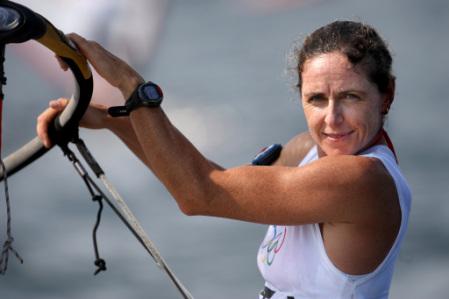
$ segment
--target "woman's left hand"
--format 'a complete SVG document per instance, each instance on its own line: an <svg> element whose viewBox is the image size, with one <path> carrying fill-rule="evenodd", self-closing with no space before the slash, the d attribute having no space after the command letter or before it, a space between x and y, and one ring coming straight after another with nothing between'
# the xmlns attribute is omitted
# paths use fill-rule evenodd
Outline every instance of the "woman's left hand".
<svg viewBox="0 0 449 299"><path fill-rule="evenodd" d="M49 103L49 107L38 116L36 125L37 135L43 143L45 147L49 148L53 145L49 135L48 134L48 127L52 124L54 119L61 113L68 104L69 100L63 98L59 98L61 99L50 101ZM85 128L94 129L100 129L108 127L108 122L111 118L109 116L107 112L107 107L103 105L95 103L90 103L89 107L84 114L80 122L80 126Z"/></svg>

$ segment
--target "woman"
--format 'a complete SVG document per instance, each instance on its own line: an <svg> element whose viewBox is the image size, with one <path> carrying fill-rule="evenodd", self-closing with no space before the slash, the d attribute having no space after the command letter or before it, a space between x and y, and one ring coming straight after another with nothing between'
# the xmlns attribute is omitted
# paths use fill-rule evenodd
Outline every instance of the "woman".
<svg viewBox="0 0 449 299"><path fill-rule="evenodd" d="M339 21L320 28L307 37L297 56L298 87L309 131L293 138L284 148L273 166L243 166L225 169L206 159L170 122L160 107L133 106L128 117L109 117L106 107L92 104L82 119L81 125L91 129L107 128L116 134L155 174L166 187L185 214L216 216L271 225L258 253L258 265L266 282L260 298L387 298L395 261L407 226L411 197L409 189L397 165L393 151L387 146L388 138L382 126L394 97L395 79L391 72L391 57L385 44L373 28L357 22ZM72 39L102 77L122 92L124 99L135 98L135 90L145 80L129 66L96 43L72 34ZM37 133L47 147L52 143L46 132L49 123L65 106L67 100L61 99L50 103L50 107L38 118Z"/></svg>

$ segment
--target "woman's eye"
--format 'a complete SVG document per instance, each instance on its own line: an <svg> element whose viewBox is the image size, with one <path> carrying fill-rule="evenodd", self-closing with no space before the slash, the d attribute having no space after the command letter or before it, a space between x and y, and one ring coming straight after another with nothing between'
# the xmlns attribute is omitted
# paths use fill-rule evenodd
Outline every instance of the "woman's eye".
<svg viewBox="0 0 449 299"><path fill-rule="evenodd" d="M344 98L346 99L353 100L358 100L361 98L358 95L350 93L346 94L345 94Z"/></svg>
<svg viewBox="0 0 449 299"><path fill-rule="evenodd" d="M310 96L308 100L308 102L312 103L313 102L317 102L324 101L324 99L325 99L323 95L312 95L314 96Z"/></svg>

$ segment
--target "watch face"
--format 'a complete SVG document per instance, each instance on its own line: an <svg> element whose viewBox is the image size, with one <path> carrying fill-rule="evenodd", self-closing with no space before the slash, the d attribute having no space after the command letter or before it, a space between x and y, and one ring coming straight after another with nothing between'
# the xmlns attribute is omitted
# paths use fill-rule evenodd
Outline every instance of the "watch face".
<svg viewBox="0 0 449 299"><path fill-rule="evenodd" d="M126 109L128 113L137 108L142 106L151 107L159 107L161 103L163 98L163 94L161 88L157 85L149 81L149 82L139 85L135 91L125 103Z"/></svg>
<svg viewBox="0 0 449 299"><path fill-rule="evenodd" d="M148 84L143 85L141 91L144 96L144 98L147 98L148 100L152 100L152 101L161 99L162 97L162 92L160 88L156 84L152 83L148 83Z"/></svg>

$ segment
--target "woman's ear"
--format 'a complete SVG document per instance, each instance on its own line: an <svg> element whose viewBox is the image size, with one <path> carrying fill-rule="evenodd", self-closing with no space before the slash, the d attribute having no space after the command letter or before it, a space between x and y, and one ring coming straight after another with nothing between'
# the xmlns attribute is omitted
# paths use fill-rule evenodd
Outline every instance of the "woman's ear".
<svg viewBox="0 0 449 299"><path fill-rule="evenodd" d="M394 99L395 93L395 77L392 77L389 81L385 95L384 100L384 101L382 104L382 114L384 115L388 114L389 111Z"/></svg>

